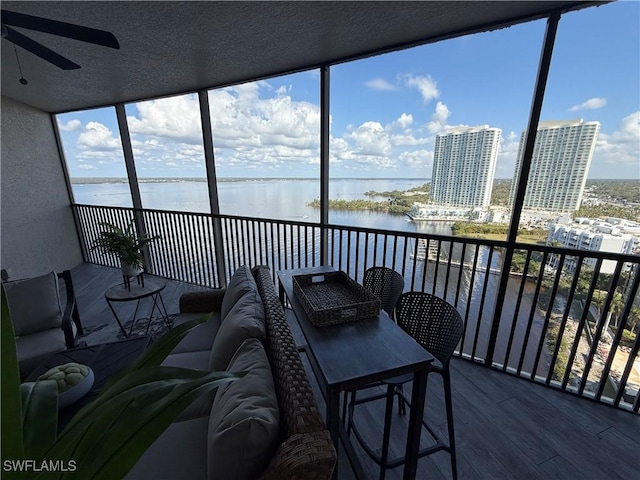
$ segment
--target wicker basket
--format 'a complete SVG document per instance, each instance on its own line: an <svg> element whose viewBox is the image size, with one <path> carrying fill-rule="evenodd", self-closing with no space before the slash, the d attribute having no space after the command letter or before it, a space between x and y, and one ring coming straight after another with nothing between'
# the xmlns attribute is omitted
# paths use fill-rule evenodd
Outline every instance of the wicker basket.
<svg viewBox="0 0 640 480"><path fill-rule="evenodd" d="M380 300L342 271L318 274L298 275L292 277L294 294L300 302L313 325L318 326L326 326L356 321L377 316L380 311Z"/></svg>

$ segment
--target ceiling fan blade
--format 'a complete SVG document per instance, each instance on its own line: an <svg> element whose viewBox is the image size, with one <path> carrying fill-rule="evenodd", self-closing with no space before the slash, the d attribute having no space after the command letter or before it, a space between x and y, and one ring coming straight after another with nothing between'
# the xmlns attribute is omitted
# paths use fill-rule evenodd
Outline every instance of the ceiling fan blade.
<svg viewBox="0 0 640 480"><path fill-rule="evenodd" d="M116 49L120 48L118 41L112 33L106 31L64 22L34 16L5 10L1 11L3 24L52 34Z"/></svg>
<svg viewBox="0 0 640 480"><path fill-rule="evenodd" d="M55 65L64 70L71 70L81 68L79 65L60 55L52 50L29 38L23 35L9 27L5 26L5 30L6 34L4 38L21 47L39 57Z"/></svg>

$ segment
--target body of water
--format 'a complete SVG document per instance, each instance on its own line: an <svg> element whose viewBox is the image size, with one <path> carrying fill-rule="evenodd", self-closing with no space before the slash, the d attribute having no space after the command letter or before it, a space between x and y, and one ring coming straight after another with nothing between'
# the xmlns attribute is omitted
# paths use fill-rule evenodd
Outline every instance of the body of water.
<svg viewBox="0 0 640 480"><path fill-rule="evenodd" d="M220 181L217 186L221 214L298 221L319 222L320 210L307 205L320 196L319 180L307 179L248 179L243 181ZM139 183L143 208L188 212L209 213L210 209L206 182L196 181L160 181ZM424 233L451 235L450 224L439 222L410 223L407 216L365 211L332 211L330 213L330 223L382 229L415 232L424 229ZM364 192L373 191L379 192L410 189L428 183L428 179L333 179L330 185L330 198L347 200L370 199L379 201L385 199L367 197ZM128 183L74 183L73 190L76 204L131 207L132 203Z"/></svg>

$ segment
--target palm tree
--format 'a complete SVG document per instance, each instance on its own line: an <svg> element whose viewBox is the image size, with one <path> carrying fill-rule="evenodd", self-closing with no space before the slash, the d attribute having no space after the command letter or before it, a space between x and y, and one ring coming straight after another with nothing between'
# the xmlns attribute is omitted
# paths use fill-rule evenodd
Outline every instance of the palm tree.
<svg viewBox="0 0 640 480"><path fill-rule="evenodd" d="M612 295L611 303L607 312L607 317L602 331L607 332L614 313L616 314L616 320L624 304L621 292L614 291ZM599 316L601 317L603 307L606 302L610 292L603 290L595 290L592 297L592 303L596 308ZM617 326L615 322L613 326Z"/></svg>
<svg viewBox="0 0 640 480"><path fill-rule="evenodd" d="M633 307L630 312L629 315L628 322L629 320L629 331L631 332L635 332L637 324L640 319L640 307Z"/></svg>

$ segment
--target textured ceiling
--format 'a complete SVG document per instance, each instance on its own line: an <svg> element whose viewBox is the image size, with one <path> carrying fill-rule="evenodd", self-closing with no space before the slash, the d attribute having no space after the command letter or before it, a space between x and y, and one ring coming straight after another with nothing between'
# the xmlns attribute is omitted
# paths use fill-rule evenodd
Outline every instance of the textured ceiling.
<svg viewBox="0 0 640 480"><path fill-rule="evenodd" d="M80 70L64 71L19 48L18 53L23 73L29 85L21 85L13 44L6 40L2 40L2 94L45 111L58 112L95 107L211 88L342 61L472 31L478 31L538 17L554 9L582 8L594 2L547 1L445 2L123 2L21 2L2 1L2 9L44 17L111 31L119 41L121 49L116 50L25 29L17 30L81 65Z"/></svg>

